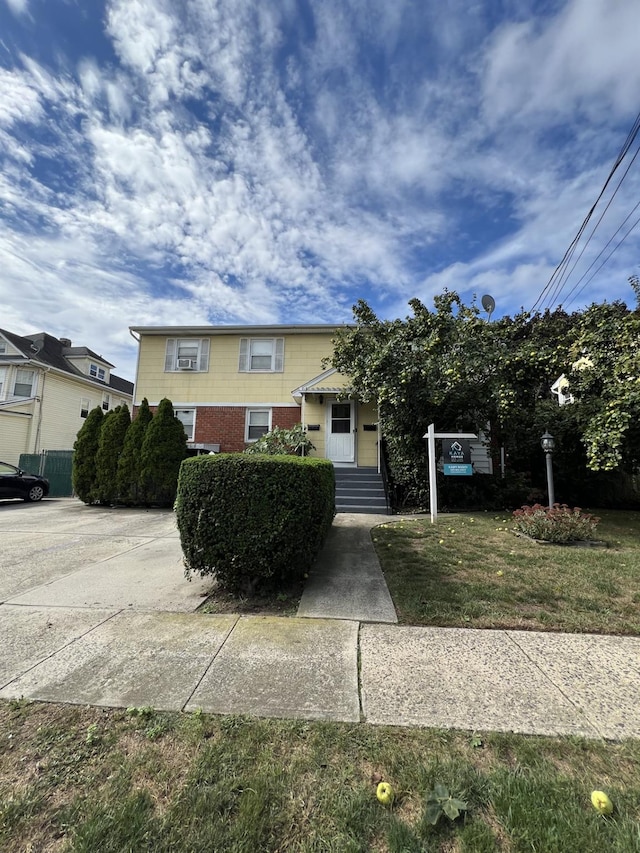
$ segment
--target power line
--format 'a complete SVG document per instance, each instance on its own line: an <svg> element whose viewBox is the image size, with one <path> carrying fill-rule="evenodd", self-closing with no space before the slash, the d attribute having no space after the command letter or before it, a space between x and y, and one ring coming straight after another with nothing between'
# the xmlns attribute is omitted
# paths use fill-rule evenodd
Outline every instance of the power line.
<svg viewBox="0 0 640 853"><path fill-rule="evenodd" d="M640 217L638 217L631 227L622 238L616 245L603 261L600 265L592 274L587 280L581 288L576 293L574 298L578 296L587 285L607 262L609 259L626 239L629 235L640 223ZM627 216L625 220L612 237L607 244L608 245L618 232L624 223L629 219L632 214L640 206L640 202L638 202L631 213ZM577 286L576 284L573 289L567 296L571 296L571 295ZM586 275L586 271L585 273L580 280ZM595 263L596 258L593 263ZM606 249L606 245L604 248Z"/></svg>
<svg viewBox="0 0 640 853"><path fill-rule="evenodd" d="M565 271L569 264L579 242L593 214L597 205L603 196L614 175L634 142L640 130L640 112L636 118L599 194L565 253L562 259L555 269L550 278L538 297L531 310L533 312L555 285L556 280L559 276L561 281ZM589 239L592 237L599 223L598 221ZM626 176L626 172L622 179Z"/></svg>
<svg viewBox="0 0 640 853"><path fill-rule="evenodd" d="M553 291L549 296L547 303L549 307L555 302L558 301L563 287L562 281L566 282L575 269L592 239L595 232L609 209L623 182L640 152L640 146L639 146L617 185L576 259L568 272L566 267L562 274L559 278ZM631 211L592 263L566 297L567 298L571 295L577 286L610 243L629 218L635 211L638 205Z"/></svg>

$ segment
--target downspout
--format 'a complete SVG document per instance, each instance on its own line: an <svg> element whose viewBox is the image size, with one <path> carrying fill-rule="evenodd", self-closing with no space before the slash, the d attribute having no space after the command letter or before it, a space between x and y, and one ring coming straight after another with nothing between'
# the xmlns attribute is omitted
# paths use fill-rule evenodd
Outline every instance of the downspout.
<svg viewBox="0 0 640 853"><path fill-rule="evenodd" d="M140 349L140 338L136 337L136 336L130 327L129 332L132 337L137 343L138 345L137 349L136 368L134 385L132 407L132 411L135 407L136 402L137 386L137 382L139 369Z"/></svg>
<svg viewBox="0 0 640 853"><path fill-rule="evenodd" d="M42 386L39 397L36 397L39 407L38 416L33 453L38 455L39 449L38 451L40 436L43 411L43 406L45 386L46 376L50 369L51 368L46 366L40 368L42 371Z"/></svg>
<svg viewBox="0 0 640 853"><path fill-rule="evenodd" d="M306 394L302 392L301 413L301 420L306 436ZM302 452L302 457L306 456L306 450L303 445Z"/></svg>

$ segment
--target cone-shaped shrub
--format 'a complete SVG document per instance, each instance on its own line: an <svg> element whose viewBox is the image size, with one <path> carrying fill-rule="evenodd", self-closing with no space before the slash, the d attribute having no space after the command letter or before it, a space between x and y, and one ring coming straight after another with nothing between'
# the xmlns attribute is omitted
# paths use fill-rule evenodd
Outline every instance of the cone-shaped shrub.
<svg viewBox="0 0 640 853"><path fill-rule="evenodd" d="M142 501L146 504L154 504L162 506L173 506L176 495L178 475L181 463L187 454L187 440L183 425L174 415L172 402L165 397L160 403L156 413L146 429L141 453L140 488Z"/></svg>
<svg viewBox="0 0 640 853"><path fill-rule="evenodd" d="M139 490L139 486L141 463L141 453L145 432L153 416L149 408L146 396L142 401L136 416L127 430L122 451L118 463L117 479L118 495L118 502L130 506L138 505L141 501Z"/></svg>
<svg viewBox="0 0 640 853"><path fill-rule="evenodd" d="M79 499L88 504L92 502L96 479L96 470L95 465L101 428L104 417L103 409L99 405L90 411L77 435L74 445L74 453L72 467L72 480L73 490Z"/></svg>
<svg viewBox="0 0 640 853"><path fill-rule="evenodd" d="M123 404L107 414L104 419L101 431L96 458L96 484L95 497L102 504L111 505L117 502L118 498L117 475L119 459L123 449L126 434L131 422L129 409L127 405Z"/></svg>

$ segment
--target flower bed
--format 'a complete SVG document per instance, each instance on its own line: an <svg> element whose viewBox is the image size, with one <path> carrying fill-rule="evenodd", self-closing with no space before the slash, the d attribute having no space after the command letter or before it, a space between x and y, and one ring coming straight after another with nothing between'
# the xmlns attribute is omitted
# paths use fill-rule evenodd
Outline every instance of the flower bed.
<svg viewBox="0 0 640 853"><path fill-rule="evenodd" d="M582 543L593 542L596 529L600 519L588 513L584 513L580 507L571 508L567 505L555 503L551 508L536 504L532 506L524 506L513 512L516 532L538 541L560 544Z"/></svg>

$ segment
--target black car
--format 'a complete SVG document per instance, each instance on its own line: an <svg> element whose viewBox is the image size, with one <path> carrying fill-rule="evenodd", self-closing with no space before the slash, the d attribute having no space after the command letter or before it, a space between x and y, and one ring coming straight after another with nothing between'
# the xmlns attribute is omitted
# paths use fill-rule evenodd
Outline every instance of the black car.
<svg viewBox="0 0 640 853"><path fill-rule="evenodd" d="M38 501L49 494L49 482L46 478L28 473L19 468L4 462L0 462L0 499L9 498L21 498L27 501Z"/></svg>

